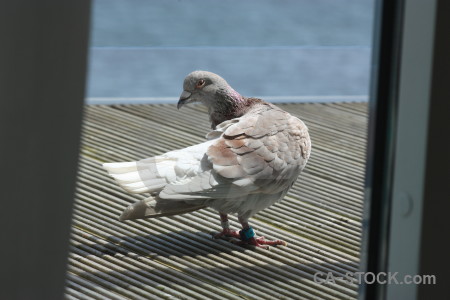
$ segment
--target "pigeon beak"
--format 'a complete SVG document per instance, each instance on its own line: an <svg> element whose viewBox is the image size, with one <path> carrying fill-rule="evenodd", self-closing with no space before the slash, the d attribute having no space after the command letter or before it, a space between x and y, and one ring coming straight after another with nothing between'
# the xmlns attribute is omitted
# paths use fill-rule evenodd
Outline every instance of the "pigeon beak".
<svg viewBox="0 0 450 300"><path fill-rule="evenodd" d="M180 98L178 102L177 107L179 110L185 103L186 105L187 101L192 94L192 93L189 92L184 90L180 96Z"/></svg>

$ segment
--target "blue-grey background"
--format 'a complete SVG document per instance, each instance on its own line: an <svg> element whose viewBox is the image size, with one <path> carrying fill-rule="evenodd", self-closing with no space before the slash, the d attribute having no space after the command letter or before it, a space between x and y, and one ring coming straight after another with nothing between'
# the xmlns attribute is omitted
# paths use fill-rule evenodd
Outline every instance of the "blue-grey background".
<svg viewBox="0 0 450 300"><path fill-rule="evenodd" d="M218 73L243 95L264 97L272 101L312 101L363 100L367 97L369 80L373 13L373 0L147 0L93 0L93 9L88 84L88 103L151 102L175 102L181 91L183 78L191 71L201 69Z"/></svg>

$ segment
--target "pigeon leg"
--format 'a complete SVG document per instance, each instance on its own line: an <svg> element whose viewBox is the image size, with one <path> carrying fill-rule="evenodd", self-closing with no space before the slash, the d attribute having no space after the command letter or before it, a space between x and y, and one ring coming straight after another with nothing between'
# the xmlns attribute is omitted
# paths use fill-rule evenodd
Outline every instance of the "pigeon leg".
<svg viewBox="0 0 450 300"><path fill-rule="evenodd" d="M246 218L238 217L243 229L239 232L239 233L241 240L238 244L247 244L267 249L270 247L268 246L273 246L280 245L287 246L287 242L280 240L268 240L263 237L255 237L255 233L252 227L249 226L248 221Z"/></svg>
<svg viewBox="0 0 450 300"><path fill-rule="evenodd" d="M240 238L240 235L238 231L232 230L230 228L228 217L228 215L224 213L220 213L221 224L223 229L220 233L213 235L214 238L229 237Z"/></svg>

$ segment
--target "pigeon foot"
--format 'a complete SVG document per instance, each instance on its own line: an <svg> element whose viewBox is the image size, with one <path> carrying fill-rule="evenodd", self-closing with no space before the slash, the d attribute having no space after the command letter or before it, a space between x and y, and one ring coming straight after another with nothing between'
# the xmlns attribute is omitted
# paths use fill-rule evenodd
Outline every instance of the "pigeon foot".
<svg viewBox="0 0 450 300"><path fill-rule="evenodd" d="M282 240L268 240L263 237L259 237L257 238L253 237L245 241L241 240L237 241L235 240L231 240L231 242L237 245L244 246L248 246L248 245L268 250L271 246L276 246L280 245L283 246L287 246L287 242L286 242Z"/></svg>
<svg viewBox="0 0 450 300"><path fill-rule="evenodd" d="M255 237L253 236L249 237L245 236L245 230L238 231L229 229L230 228L226 228L221 232L212 234L214 239L218 239L223 238L234 244L242 246L246 246L248 245L257 247L265 249L269 249L270 246L276 246L280 245L283 246L287 246L287 242L280 240L268 240L264 237Z"/></svg>
<svg viewBox="0 0 450 300"><path fill-rule="evenodd" d="M248 227L243 229L239 232L239 233L241 241L238 241L237 244L242 245L250 245L258 247L265 249L269 249L270 246L275 246L280 245L287 246L287 242L280 240L268 240L264 238L266 237L255 237L255 233L252 227Z"/></svg>
<svg viewBox="0 0 450 300"><path fill-rule="evenodd" d="M258 247L266 249L270 248L268 247L271 246L279 246L277 245L287 246L287 242L286 242L282 240L268 240L264 238L266 237L256 237L258 238L253 237L248 240L247 243L248 244Z"/></svg>
<svg viewBox="0 0 450 300"><path fill-rule="evenodd" d="M221 233L213 234L213 238L217 239L219 238L226 237L239 238L240 240L240 236L239 231L232 230L228 228L224 228Z"/></svg>

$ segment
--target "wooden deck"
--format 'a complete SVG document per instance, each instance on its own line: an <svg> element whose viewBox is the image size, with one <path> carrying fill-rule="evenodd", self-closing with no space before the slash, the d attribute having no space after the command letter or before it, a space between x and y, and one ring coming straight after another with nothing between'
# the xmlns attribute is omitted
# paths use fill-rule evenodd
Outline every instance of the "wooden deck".
<svg viewBox="0 0 450 300"><path fill-rule="evenodd" d="M269 250L243 248L222 240L212 240L210 233L221 229L217 213L208 209L173 217L122 222L117 220L124 207L146 196L127 194L102 170L101 163L106 162L136 160L202 142L209 128L205 109L198 105L190 105L179 111L172 105L141 105L87 106L85 110L79 173L71 241L66 293L66 299L357 299L358 284L337 280L335 284L320 284L313 281L316 272L333 273L336 277L358 271L360 251L367 120L367 103L354 103L317 104L279 104L282 108L301 118L309 128L313 145L311 158L304 172L283 201L259 213L250 221L258 235L287 240L288 247L273 247ZM231 217L232 226L238 228L237 218Z"/></svg>

